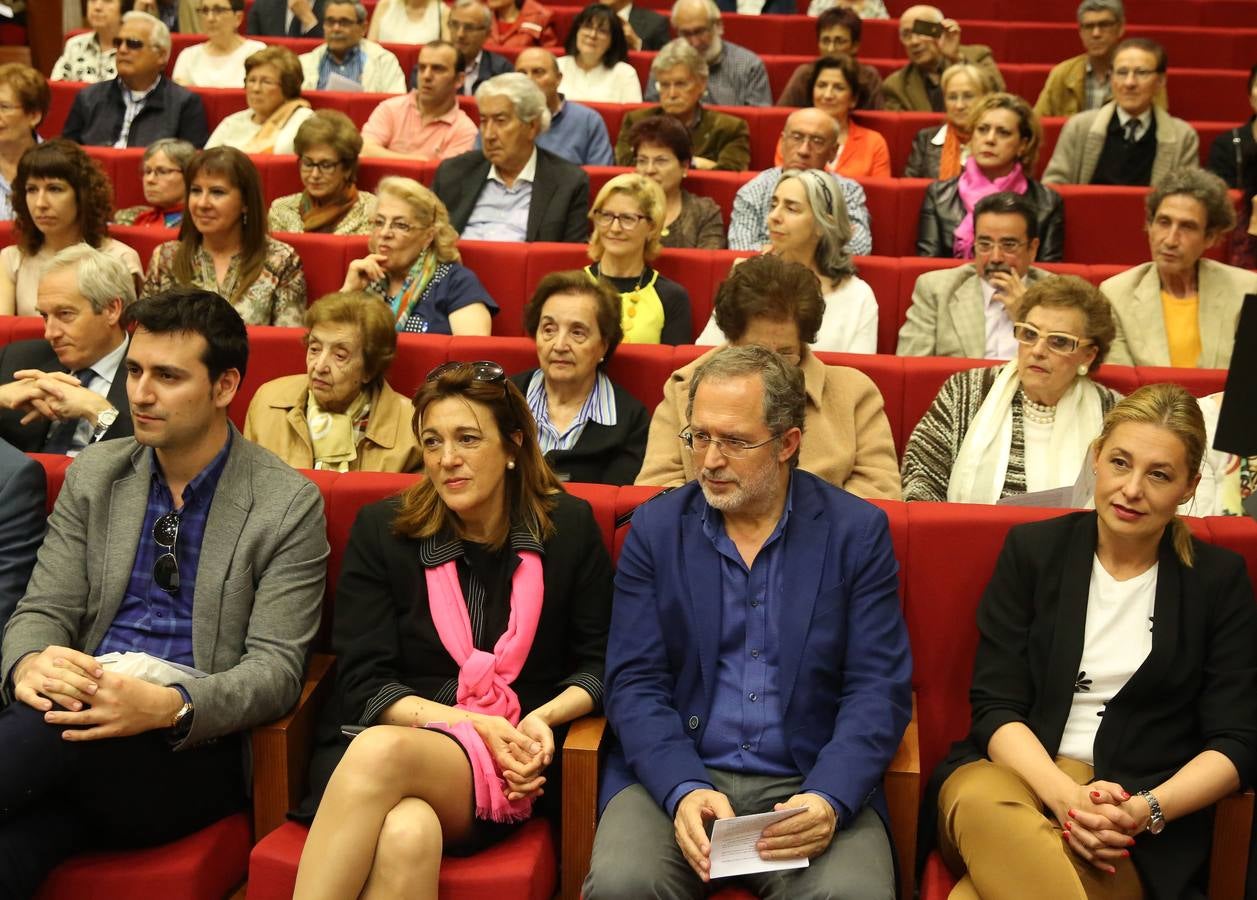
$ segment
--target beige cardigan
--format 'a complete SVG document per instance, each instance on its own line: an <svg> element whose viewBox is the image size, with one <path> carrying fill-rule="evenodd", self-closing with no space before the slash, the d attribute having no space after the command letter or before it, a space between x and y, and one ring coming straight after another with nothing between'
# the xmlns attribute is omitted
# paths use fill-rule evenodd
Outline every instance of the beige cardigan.
<svg viewBox="0 0 1257 900"><path fill-rule="evenodd" d="M800 467L864 499L901 499L901 482L894 445L881 394L870 378L853 368L826 365L807 350L801 364L807 397L804 430L799 460ZM677 435L685 427L690 381L696 368L717 351L717 347L672 374L665 385L664 395L652 418L644 462L635 483L639 485L679 486L697 476L691 453L685 451Z"/></svg>

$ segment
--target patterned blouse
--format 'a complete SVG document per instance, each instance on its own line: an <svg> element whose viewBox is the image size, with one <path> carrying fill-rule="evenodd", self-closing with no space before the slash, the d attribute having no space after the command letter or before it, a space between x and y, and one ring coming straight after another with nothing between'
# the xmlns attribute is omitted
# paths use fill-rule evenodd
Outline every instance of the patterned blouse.
<svg viewBox="0 0 1257 900"><path fill-rule="evenodd" d="M338 235L364 235L371 233L371 221L374 217L377 200L374 194L364 191L359 191L356 203L337 223L332 233ZM300 233L305 232L300 211L300 201L303 194L299 192L276 199L271 205L269 211L269 229L273 232L283 232Z"/></svg>
<svg viewBox="0 0 1257 900"><path fill-rule="evenodd" d="M63 52L54 65L50 79L54 81L70 81L96 83L111 80L116 77L116 50L112 48L102 48L96 32L86 32L67 39Z"/></svg>
<svg viewBox="0 0 1257 900"><path fill-rule="evenodd" d="M307 287L301 260L295 248L267 236L267 250L263 268L255 281L233 305L247 324L299 327L303 324L307 298ZM158 246L154 252L140 296L145 297L179 286L173 275L173 265L179 241L168 241ZM212 256L203 248L198 248L194 261L194 277L191 285L202 289L215 291L230 300L238 279L240 255L233 258L222 284L217 283Z"/></svg>

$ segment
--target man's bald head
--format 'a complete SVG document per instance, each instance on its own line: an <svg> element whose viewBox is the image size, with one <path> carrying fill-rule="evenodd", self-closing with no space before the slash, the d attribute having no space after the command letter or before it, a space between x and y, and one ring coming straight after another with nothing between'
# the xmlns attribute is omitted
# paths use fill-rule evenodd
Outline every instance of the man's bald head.
<svg viewBox="0 0 1257 900"><path fill-rule="evenodd" d="M822 168L834 158L839 137L839 125L830 115L819 109L811 107L797 110L787 118L782 134L782 169L805 169Z"/></svg>
<svg viewBox="0 0 1257 900"><path fill-rule="evenodd" d="M928 69L933 69L939 66L942 56L940 38L914 32L914 24L919 21L941 24L945 18L941 10L936 7L927 5L914 5L905 10L899 21L899 37L912 64Z"/></svg>
<svg viewBox="0 0 1257 900"><path fill-rule="evenodd" d="M522 50L515 59L515 71L529 77L542 91L546 98L547 105L553 113L557 108L561 74L558 68L556 57L549 51L542 48L534 47Z"/></svg>

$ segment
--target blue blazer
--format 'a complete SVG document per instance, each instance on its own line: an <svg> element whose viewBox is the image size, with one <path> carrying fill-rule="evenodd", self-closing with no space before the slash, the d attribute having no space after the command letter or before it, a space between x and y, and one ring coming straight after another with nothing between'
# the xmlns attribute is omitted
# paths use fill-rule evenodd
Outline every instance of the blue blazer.
<svg viewBox="0 0 1257 900"><path fill-rule="evenodd" d="M898 598L898 571L885 514L879 508L796 468L791 479L792 507L785 534L785 586L780 621L781 664L778 675L789 751L804 781L801 791L818 790L838 800L853 816L871 802L886 822L888 816L879 786L911 716L911 653ZM660 805L676 786L688 780L710 781L698 751L712 705L721 628L720 561L700 524L705 501L696 481L639 507L618 562L606 671L606 713L616 739L609 751L600 797L602 807L622 789L639 781Z"/></svg>

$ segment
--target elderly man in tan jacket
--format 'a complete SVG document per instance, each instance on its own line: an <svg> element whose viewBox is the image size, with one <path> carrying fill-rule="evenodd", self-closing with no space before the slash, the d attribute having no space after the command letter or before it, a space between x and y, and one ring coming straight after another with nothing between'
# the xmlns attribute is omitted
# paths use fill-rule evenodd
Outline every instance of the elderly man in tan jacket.
<svg viewBox="0 0 1257 900"><path fill-rule="evenodd" d="M944 17L943 12L934 6L916 5L905 10L899 21L899 36L909 60L907 65L891 73L882 83L884 109L926 112L944 110L941 76L948 66L958 63L973 64L983 71L993 90L1004 91L1005 84L988 46L980 45L960 45L961 28L955 20ZM936 35L926 34L927 29L937 31Z"/></svg>

